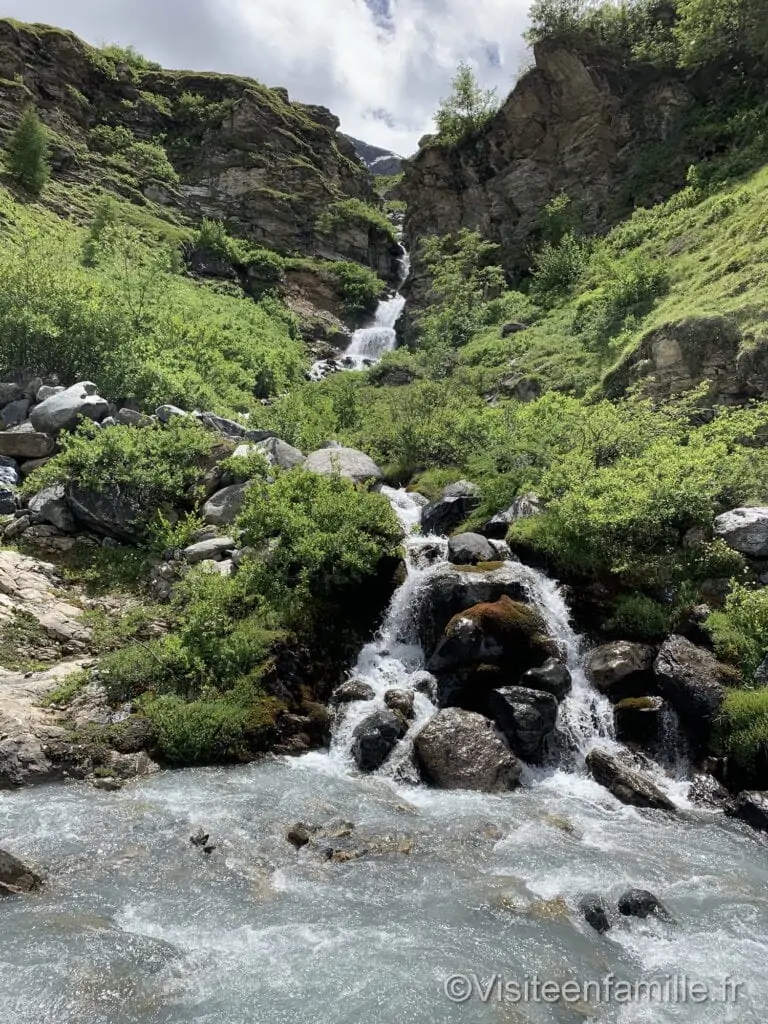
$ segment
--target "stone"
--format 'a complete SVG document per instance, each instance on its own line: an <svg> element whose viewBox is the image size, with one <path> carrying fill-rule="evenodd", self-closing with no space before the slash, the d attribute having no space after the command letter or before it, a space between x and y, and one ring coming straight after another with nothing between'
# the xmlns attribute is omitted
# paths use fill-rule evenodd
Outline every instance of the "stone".
<svg viewBox="0 0 768 1024"><path fill-rule="evenodd" d="M513 564L495 565L491 562L488 566L470 567L442 566L425 579L420 593L421 597L417 612L417 623L419 638L427 657L433 653L442 636L447 625L455 615L476 605L496 601L504 595L516 601L526 601L528 594L519 567Z"/></svg>
<svg viewBox="0 0 768 1024"><path fill-rule="evenodd" d="M43 880L40 875L13 855L4 850L0 850L0 895L9 895L34 891L41 887Z"/></svg>
<svg viewBox="0 0 768 1024"><path fill-rule="evenodd" d="M579 909L590 926L601 935L611 929L611 915L607 902L602 896L595 894L587 894L579 900Z"/></svg>
<svg viewBox="0 0 768 1024"><path fill-rule="evenodd" d="M523 673L518 682L518 686L539 690L552 695L560 703L572 690L572 676L566 665L556 658L552 656L543 665L530 669Z"/></svg>
<svg viewBox="0 0 768 1024"><path fill-rule="evenodd" d="M653 669L654 650L651 646L625 641L616 641L597 647L588 653L585 660L585 671L588 679L600 692L614 702L630 697L646 695L653 680Z"/></svg>
<svg viewBox="0 0 768 1024"><path fill-rule="evenodd" d="M482 715L457 708L448 708L439 711L416 736L414 742L414 754L418 768L425 782L438 788L452 790L462 789L493 793L507 792L517 788L523 767L510 749L506 740L498 731L490 720Z"/></svg>
<svg viewBox="0 0 768 1024"><path fill-rule="evenodd" d="M93 779L91 784L95 789L107 792L116 792L121 790L125 784L123 780L109 776L101 776Z"/></svg>
<svg viewBox="0 0 768 1024"><path fill-rule="evenodd" d="M47 399L62 393L66 390L64 386L60 385L42 385L37 391L35 397L36 402L41 403Z"/></svg>
<svg viewBox="0 0 768 1024"><path fill-rule="evenodd" d="M217 562L221 560L226 551L231 551L237 545L233 538L225 536L223 537L216 537L200 541L189 546L183 550L183 557L189 564L196 564L205 560L211 559Z"/></svg>
<svg viewBox="0 0 768 1024"><path fill-rule="evenodd" d="M23 397L23 389L17 382L4 382L0 384L0 408L1 408Z"/></svg>
<svg viewBox="0 0 768 1024"><path fill-rule="evenodd" d="M588 769L597 782L606 788L621 802L633 806L671 811L676 811L675 806L657 786L648 777L614 753L600 748L594 748L587 754L586 761Z"/></svg>
<svg viewBox="0 0 768 1024"><path fill-rule="evenodd" d="M66 493L69 506L77 522L99 534L134 543L140 539L141 529L139 525L141 512L129 499L124 496L118 485L107 485L101 493L71 484Z"/></svg>
<svg viewBox="0 0 768 1024"><path fill-rule="evenodd" d="M14 519L5 526L2 535L5 541L9 541L22 536L28 530L31 525L31 518L27 515Z"/></svg>
<svg viewBox="0 0 768 1024"><path fill-rule="evenodd" d="M710 774L698 773L692 779L686 795L692 804L713 809L723 810L727 812L733 808L733 800L730 792Z"/></svg>
<svg viewBox="0 0 768 1024"><path fill-rule="evenodd" d="M422 514L422 532L426 535L447 535L460 526L479 505L481 500L479 488L469 481L459 481L444 490L441 498L425 507Z"/></svg>
<svg viewBox="0 0 768 1024"><path fill-rule="evenodd" d="M647 890L635 888L626 891L618 900L618 910L624 916L630 916L644 919L652 915L666 921L672 921L672 916L655 895Z"/></svg>
<svg viewBox="0 0 768 1024"><path fill-rule="evenodd" d="M529 325L519 322L511 321L503 325L501 332L502 338L506 338L523 331L527 329Z"/></svg>
<svg viewBox="0 0 768 1024"><path fill-rule="evenodd" d="M46 434L36 431L32 424L28 422L6 431L0 431L0 455L8 456L20 460L35 460L45 458L53 453L55 446L53 438Z"/></svg>
<svg viewBox="0 0 768 1024"><path fill-rule="evenodd" d="M202 515L205 523L218 526L231 525L244 507L245 497L249 484L245 482L229 486L215 493L203 506Z"/></svg>
<svg viewBox="0 0 768 1024"><path fill-rule="evenodd" d="M351 753L359 770L366 772L372 772L378 770L407 730L407 726L402 716L388 709L375 712L358 725L352 735Z"/></svg>
<svg viewBox="0 0 768 1024"><path fill-rule="evenodd" d="M412 720L415 716L414 699L414 693L411 691L393 688L385 692L384 697L384 704L391 710L399 713L408 721Z"/></svg>
<svg viewBox="0 0 768 1024"><path fill-rule="evenodd" d="M663 728L662 720L666 702L661 698L656 696L641 696L643 697L627 698L614 705L614 717L616 738L622 742L646 747L655 745L661 739Z"/></svg>
<svg viewBox="0 0 768 1024"><path fill-rule="evenodd" d="M540 514L543 505L537 495L530 493L516 498L508 508L496 514L486 522L482 529L483 534L489 538L502 539L506 537L510 527L514 522Z"/></svg>
<svg viewBox="0 0 768 1024"><path fill-rule="evenodd" d="M519 675L529 668L543 664L554 652L554 643L547 633L545 621L534 608L503 595L498 601L481 603L456 615L447 625L442 638L427 664L428 671L438 676L474 664L502 663L513 668Z"/></svg>
<svg viewBox="0 0 768 1024"><path fill-rule="evenodd" d="M369 701L374 699L375 693L373 687L361 680L353 679L346 681L338 686L333 692L330 699L331 705L337 705L361 701Z"/></svg>
<svg viewBox="0 0 768 1024"><path fill-rule="evenodd" d="M540 761L545 751L546 744L554 731L558 714L558 701L550 694L521 687L504 687L489 694L486 701L485 713L492 718L507 740L513 753L524 761Z"/></svg>
<svg viewBox="0 0 768 1024"><path fill-rule="evenodd" d="M18 485L21 481L21 476L18 470L12 466L4 465L0 465L0 484L10 488Z"/></svg>
<svg viewBox="0 0 768 1024"><path fill-rule="evenodd" d="M740 507L722 514L715 519L714 528L715 535L723 539L728 546L746 556L756 558L768 558L768 507Z"/></svg>
<svg viewBox="0 0 768 1024"><path fill-rule="evenodd" d="M64 485L52 485L35 494L29 501L28 509L33 523L48 523L56 527L65 533L75 533L77 529L77 523L67 500Z"/></svg>
<svg viewBox="0 0 768 1024"><path fill-rule="evenodd" d="M383 473L375 463L367 454L351 448L339 447L320 449L310 454L302 466L305 470L323 475L339 475L358 483L370 481L375 483L383 478Z"/></svg>
<svg viewBox="0 0 768 1024"><path fill-rule="evenodd" d="M474 533L465 533L454 536L449 540L448 553L448 559L452 564L467 565L475 565L479 563L493 561L496 557L496 551L484 536Z"/></svg>
<svg viewBox="0 0 768 1024"><path fill-rule="evenodd" d="M706 746L711 729L725 698L724 682L727 674L712 652L697 647L682 636L671 636L662 646L654 664L654 671L659 692L678 714L692 741L700 749Z"/></svg>
<svg viewBox="0 0 768 1024"><path fill-rule="evenodd" d="M8 429L24 422L27 418L31 404L30 399L24 398L10 403L4 407L0 413L0 417L3 429Z"/></svg>
<svg viewBox="0 0 768 1024"><path fill-rule="evenodd" d="M0 515L13 515L17 509L17 499L15 489L5 484L0 484Z"/></svg>
<svg viewBox="0 0 768 1024"><path fill-rule="evenodd" d="M189 414L184 410L177 406L170 404L166 404L159 407L155 410L155 415L161 424L166 424L174 417L187 417Z"/></svg>
<svg viewBox="0 0 768 1024"><path fill-rule="evenodd" d="M738 794L732 806L727 813L736 818L745 822L755 829L761 831L768 832L768 792L754 791L745 791Z"/></svg>
<svg viewBox="0 0 768 1024"><path fill-rule="evenodd" d="M154 421L151 417L136 410L126 408L122 408L118 410L115 418L118 424L127 426L144 427L152 425Z"/></svg>
<svg viewBox="0 0 768 1024"><path fill-rule="evenodd" d="M34 429L43 433L57 434L59 431L73 429L82 418L98 422L108 414L109 403L95 393L95 386L90 382L80 382L48 398L33 409L30 415L30 421Z"/></svg>
<svg viewBox="0 0 768 1024"><path fill-rule="evenodd" d="M23 477L28 476L37 469L41 468L50 462L50 458L40 458L27 460L21 463L20 470Z"/></svg>
<svg viewBox="0 0 768 1024"><path fill-rule="evenodd" d="M277 437L271 437L254 444L255 448L264 452L270 464L285 470L289 470L305 464L307 460L301 451Z"/></svg>

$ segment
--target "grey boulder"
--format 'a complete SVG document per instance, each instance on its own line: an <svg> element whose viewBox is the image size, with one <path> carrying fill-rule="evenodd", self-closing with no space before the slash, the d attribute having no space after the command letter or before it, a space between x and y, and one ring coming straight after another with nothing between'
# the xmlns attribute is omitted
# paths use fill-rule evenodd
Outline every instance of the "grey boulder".
<svg viewBox="0 0 768 1024"><path fill-rule="evenodd" d="M604 695L614 702L633 696L641 696L648 693L648 684L652 677L654 650L651 646L625 641L617 641L599 646L588 653L585 660L585 671L590 682Z"/></svg>
<svg viewBox="0 0 768 1024"><path fill-rule="evenodd" d="M493 793L510 791L518 786L522 766L510 749L506 740L498 731L490 720L482 715L457 708L447 708L438 712L416 736L414 742L414 755L421 774L426 782L438 788L450 790L462 789Z"/></svg>
<svg viewBox="0 0 768 1024"><path fill-rule="evenodd" d="M479 506L481 498L478 486L471 482L462 480L446 488L440 499L427 505L422 514L422 530L425 535L446 535L456 529Z"/></svg>
<svg viewBox="0 0 768 1024"><path fill-rule="evenodd" d="M454 564L461 565L475 565L480 563L493 561L497 559L497 554L495 549L484 536L476 533L464 533L452 537L449 542L449 561Z"/></svg>
<svg viewBox="0 0 768 1024"><path fill-rule="evenodd" d="M33 409L30 415L30 420L34 429L41 432L54 434L75 427L82 418L98 422L108 414L110 404L96 393L96 386L90 382L80 382L48 398Z"/></svg>
<svg viewBox="0 0 768 1024"><path fill-rule="evenodd" d="M768 507L740 507L722 514L715 519L714 529L715 535L721 538L733 549L749 557L768 558Z"/></svg>
<svg viewBox="0 0 768 1024"><path fill-rule="evenodd" d="M46 458L53 453L55 445L53 438L47 434L36 431L30 421L8 430L0 432L0 455L6 456L25 461Z"/></svg>
<svg viewBox="0 0 768 1024"><path fill-rule="evenodd" d="M538 515L542 510L542 504L537 495L530 493L516 498L508 508L494 515L483 527L483 532L488 538L502 539L506 537L510 527L516 521Z"/></svg>
<svg viewBox="0 0 768 1024"><path fill-rule="evenodd" d="M240 483L225 488L215 493L205 504L202 511L204 523L218 526L231 524L241 512L244 506L248 483Z"/></svg>
<svg viewBox="0 0 768 1024"><path fill-rule="evenodd" d="M768 832L768 793L757 791L745 791L738 794L727 812L732 816L747 823L756 830Z"/></svg>
<svg viewBox="0 0 768 1024"><path fill-rule="evenodd" d="M77 524L66 496L64 485L53 485L43 489L32 497L27 505L33 523L48 523L67 533L75 533L77 529Z"/></svg>
<svg viewBox="0 0 768 1024"><path fill-rule="evenodd" d="M385 761L398 742L406 734L407 726L403 717L390 709L383 709L375 712L358 725L353 733L351 751L358 769L364 772L375 772Z"/></svg>
<svg viewBox="0 0 768 1024"><path fill-rule="evenodd" d="M220 561L226 552L231 551L237 546L233 538L225 536L206 539L193 544L183 550L183 557L190 564L195 564L207 560Z"/></svg>
<svg viewBox="0 0 768 1024"><path fill-rule="evenodd" d="M572 678L567 666L555 657L551 657L541 666L530 669L523 674L518 683L519 687L524 687L550 694L560 703L570 692L572 687Z"/></svg>
<svg viewBox="0 0 768 1024"><path fill-rule="evenodd" d="M602 748L595 748L587 754L586 760L587 766L595 781L606 788L621 802L633 806L671 811L676 811L675 806L650 778L618 755Z"/></svg>
<svg viewBox="0 0 768 1024"><path fill-rule="evenodd" d="M558 715L558 704L556 698L550 694L521 687L506 687L492 692L487 696L486 712L495 722L508 741L513 752L525 761L539 761L544 753L546 742L553 735Z"/></svg>
<svg viewBox="0 0 768 1024"><path fill-rule="evenodd" d="M341 447L319 449L309 455L303 465L307 471L323 475L339 475L358 483L369 481L377 482L383 478L383 473L376 464L367 454L351 448Z"/></svg>
<svg viewBox="0 0 768 1024"><path fill-rule="evenodd" d="M10 403L4 407L0 413L0 417L4 429L8 429L24 422L27 418L31 404L30 400L26 398L22 398Z"/></svg>
<svg viewBox="0 0 768 1024"><path fill-rule="evenodd" d="M67 492L68 503L77 521L97 533L103 535L132 543L140 538L141 528L137 525L142 512L132 502L123 496L116 485L108 486L102 492L97 492L71 484Z"/></svg>
<svg viewBox="0 0 768 1024"><path fill-rule="evenodd" d="M346 681L338 686L333 692L330 699L331 705L338 705L362 701L369 701L374 699L375 693L373 687L361 680L353 679Z"/></svg>
<svg viewBox="0 0 768 1024"><path fill-rule="evenodd" d="M270 463L284 470L289 470L305 464L307 460L301 451L278 437L271 437L254 444L257 449L264 451Z"/></svg>
<svg viewBox="0 0 768 1024"><path fill-rule="evenodd" d="M0 895L11 895L34 891L40 888L43 881L42 877L16 857L4 850L0 850Z"/></svg>
<svg viewBox="0 0 768 1024"><path fill-rule="evenodd" d="M654 664L654 670L659 691L678 714L692 739L701 744L705 743L714 720L719 712L726 693L723 683L723 668L712 653L696 646L682 636L672 636L662 646Z"/></svg>

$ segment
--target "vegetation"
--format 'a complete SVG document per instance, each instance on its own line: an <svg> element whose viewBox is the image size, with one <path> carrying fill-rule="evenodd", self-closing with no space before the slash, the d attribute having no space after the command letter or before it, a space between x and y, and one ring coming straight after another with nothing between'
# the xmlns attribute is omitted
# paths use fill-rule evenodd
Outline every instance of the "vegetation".
<svg viewBox="0 0 768 1024"><path fill-rule="evenodd" d="M712 613L707 620L707 628L711 635L718 655L724 660L738 666L745 683L750 686L757 684L756 673L768 654L768 592L761 590L752 590L737 584L728 596L724 607ZM765 685L765 680L760 680L758 685Z"/></svg>
<svg viewBox="0 0 768 1024"><path fill-rule="evenodd" d="M452 83L452 90L449 96L442 100L435 116L438 143L454 144L481 127L491 118L498 108L496 90L482 90L472 69L466 62L461 62Z"/></svg>
<svg viewBox="0 0 768 1024"><path fill-rule="evenodd" d="M49 133L32 106L28 108L24 112L17 126L9 136L5 148L5 165L12 180L33 196L39 196L50 177Z"/></svg>
<svg viewBox="0 0 768 1024"><path fill-rule="evenodd" d="M376 229L389 237L392 241L396 241L396 233L395 228L383 212L359 199L355 198L333 201L328 210L317 220L316 229L321 234L327 234L335 228L349 224L356 224L367 229Z"/></svg>

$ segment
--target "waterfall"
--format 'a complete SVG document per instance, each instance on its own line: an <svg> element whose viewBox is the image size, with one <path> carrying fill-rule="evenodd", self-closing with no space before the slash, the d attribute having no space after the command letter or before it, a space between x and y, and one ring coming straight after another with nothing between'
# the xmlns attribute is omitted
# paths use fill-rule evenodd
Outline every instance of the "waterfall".
<svg viewBox="0 0 768 1024"><path fill-rule="evenodd" d="M407 252L404 248L399 263L397 289L394 294L379 302L372 323L367 327L356 330L345 352L337 359L320 360L313 364L309 374L310 380L319 381L330 373L342 370L363 370L376 364L386 353L394 350L397 343L396 325L404 309L406 300L400 291L410 272L410 260Z"/></svg>

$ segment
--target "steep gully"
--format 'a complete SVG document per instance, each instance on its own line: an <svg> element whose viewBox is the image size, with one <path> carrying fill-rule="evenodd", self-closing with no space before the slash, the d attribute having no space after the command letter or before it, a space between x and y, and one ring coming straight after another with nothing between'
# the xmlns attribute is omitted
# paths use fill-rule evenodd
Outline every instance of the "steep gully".
<svg viewBox="0 0 768 1024"><path fill-rule="evenodd" d="M762 1022L768 987L763 964L768 953L768 868L763 840L742 826L688 804L685 762L658 769L655 780L680 808L675 815L623 806L586 774L583 756L595 745L615 747L610 707L584 677L581 639L572 630L563 594L555 582L522 564L509 564L566 655L574 687L560 707L558 757L546 766L526 768L519 791L505 796L432 790L420 785L412 767L412 737L436 711L425 691L425 657L417 639L416 616L431 575L445 566L447 542L419 536L420 502L403 491L384 488L407 533L407 578L395 595L378 635L362 649L352 674L374 689L374 701L352 703L337 715L331 749L295 759L274 757L247 767L166 772L109 795L80 784L5 794L0 807L4 843L48 868L52 880L40 896L4 903L5 927L0 933L4 983L0 988L0 1018L7 1024L183 1024L293 1024L310 1018L323 1024L574 1021L587 1014L605 1022ZM506 981L598 982L612 974L625 981L687 977L711 986L710 1001L635 1001L505 1004L494 985L490 997L453 1002L444 983L453 974ZM353 730L392 687L414 691L416 719L379 773L364 777L353 768L349 750ZM575 910L584 891L615 899L628 885L650 889L663 899L674 920L620 918L608 934L598 937ZM363 334L350 356L372 358L395 343L390 335ZM202 824L218 848L208 858L187 838ZM295 821L311 823L298 853L285 837ZM744 985L737 1004L723 1002L726 976ZM373 331L385 328L383 310Z"/></svg>

